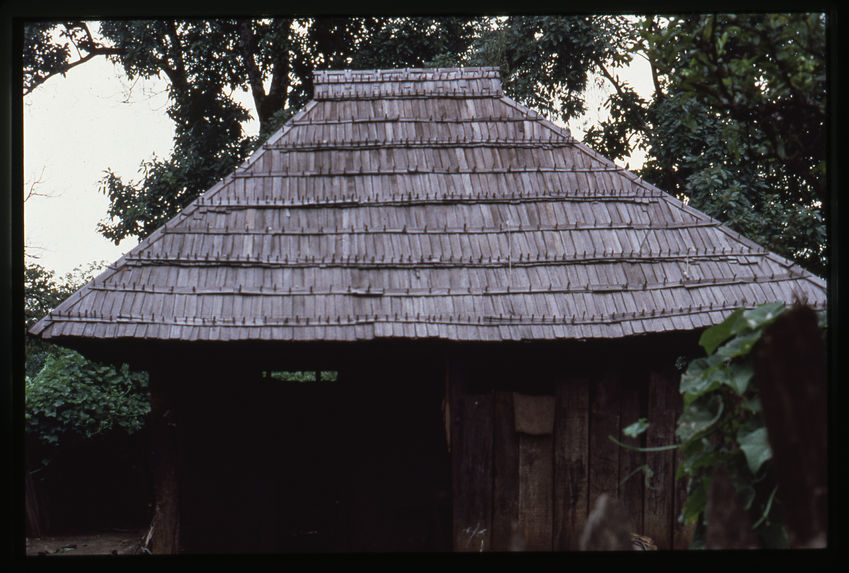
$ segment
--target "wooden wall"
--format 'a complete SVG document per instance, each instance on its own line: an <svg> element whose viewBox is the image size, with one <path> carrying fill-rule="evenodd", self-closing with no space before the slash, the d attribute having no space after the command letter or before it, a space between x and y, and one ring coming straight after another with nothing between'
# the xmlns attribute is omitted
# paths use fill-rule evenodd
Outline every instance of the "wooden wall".
<svg viewBox="0 0 849 573"><path fill-rule="evenodd" d="M576 549L593 502L604 492L623 500L634 532L651 537L659 549L685 549L691 532L678 524L684 484L674 482L675 453L643 453L621 448L608 437L622 438L621 429L644 416L653 424L636 446L670 445L681 406L675 358L686 352L653 339L640 348L628 345L503 346L457 347L434 346L425 354L418 346L405 354L392 348L370 349L341 365L339 382L327 385L270 386L245 372L240 360L226 368L218 363L193 372L169 372L168 380L181 389L171 403L179 414L177 448L181 545L186 552L341 551L559 551ZM637 469L646 464L654 471L649 480Z"/></svg>
<svg viewBox="0 0 849 573"><path fill-rule="evenodd" d="M489 366L462 357L451 360L447 373L451 423L453 511L452 530L454 551L552 551L576 550L592 504L604 492L622 500L630 519L631 531L652 538L659 549L687 549L691 531L676 522L684 496L683 484L674 482L675 452L646 453L625 449L611 441L609 436L644 447L672 444L675 423L680 412L679 374L674 367L675 355L647 356L643 360L615 353L579 360L541 368L505 367L503 363ZM620 430L643 416L653 423L641 440L625 440ZM639 468L646 465L654 472L649 479Z"/></svg>

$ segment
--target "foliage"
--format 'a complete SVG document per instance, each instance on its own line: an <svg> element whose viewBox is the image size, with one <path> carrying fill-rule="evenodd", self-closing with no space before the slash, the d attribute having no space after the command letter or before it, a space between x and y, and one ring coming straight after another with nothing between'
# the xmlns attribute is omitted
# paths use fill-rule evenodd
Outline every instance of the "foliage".
<svg viewBox="0 0 849 573"><path fill-rule="evenodd" d="M40 451L39 457L46 461L52 459L60 443L99 436L111 431L131 433L141 428L145 415L149 410L149 400L147 394L147 374L138 372L131 372L125 364L119 368L89 361L76 352L27 336L26 341L25 430L31 446L30 453ZM104 267L103 263L92 263L85 267L78 267L58 280L54 272L28 260L25 269L25 324L27 329L86 283Z"/></svg>
<svg viewBox="0 0 849 573"><path fill-rule="evenodd" d="M253 150L311 98L314 68L362 67L367 68L422 65L424 57L435 56L439 50L463 49L463 34L457 39L453 33L463 30L463 23L452 18L402 19L334 18L295 18L168 21L103 21L100 31L116 50L112 59L122 65L129 78L163 75L169 79L169 115L176 125L173 154L167 159L154 158L142 164L140 181L127 183L111 171L107 171L100 188L110 198L109 221L99 224L99 232L116 243L128 236L144 238L247 158ZM254 114L261 124L258 138L245 136L242 127L252 114L233 99L234 90L249 90L254 102Z"/></svg>
<svg viewBox="0 0 849 573"><path fill-rule="evenodd" d="M699 342L706 352L706 356L692 361L682 376L680 386L684 409L677 422L676 445L642 450L678 449L680 457L675 479L687 479L687 499L680 517L681 521L698 524L697 532L706 527L705 511L713 470L720 465L726 469L744 507L750 514L755 531L759 534L766 548L786 547L787 535L781 520L780 493L770 472L772 455L756 386L752 382L755 375L752 352L765 329L785 311L784 303L766 303L747 311L739 309L730 314L723 322L704 331ZM622 430L624 434L634 438L650 426L644 418Z"/></svg>
<svg viewBox="0 0 849 573"><path fill-rule="evenodd" d="M150 410L147 373L131 372L126 364L118 368L89 361L77 352L66 349L60 349L49 355L39 373L34 378L26 377L26 433L45 445L58 446L67 437L79 437L90 438L115 430L133 433L143 426L145 417Z"/></svg>
<svg viewBox="0 0 849 573"><path fill-rule="evenodd" d="M86 267L78 267L61 279L57 279L54 272L32 262L28 262L25 266L25 280L24 284L25 296L24 304L25 326L28 331L36 322L91 279L98 272L103 268L104 262L91 263ZM26 375L33 378L41 369L47 356L57 348L52 344L30 337L26 337Z"/></svg>
<svg viewBox="0 0 849 573"><path fill-rule="evenodd" d="M316 382L316 371L262 371L262 377L264 378L284 382L293 382L297 383L312 382ZM320 382L335 382L338 377L338 371L319 371Z"/></svg>
<svg viewBox="0 0 849 573"><path fill-rule="evenodd" d="M558 119L567 119L583 112L581 93L595 64L619 65L631 58L622 38L631 38L622 18L590 17L508 17L504 18L432 17L338 17L190 20L118 20L101 22L98 34L91 33L83 21L54 24L33 23L27 26L25 67L26 93L50 77L101 53L120 65L129 78L163 76L168 79L169 115L176 125L173 153L167 158L153 158L142 163L139 180L127 182L108 169L101 182L101 190L109 199L108 220L98 224L99 232L116 243L129 236L144 238L235 167L312 96L313 69L342 68L362 69L459 65L501 65L507 94ZM253 98L254 110L245 110L233 97L236 90L247 90ZM241 129L252 114L260 121L260 135L250 138ZM71 61L68 45L75 45L81 58Z"/></svg>
<svg viewBox="0 0 849 573"><path fill-rule="evenodd" d="M631 87L609 76L617 90L607 103L611 117L588 132L586 141L612 158L626 157L636 146L644 146L648 159L640 175L665 191L688 199L690 204L725 223L764 246L795 261L820 276L827 274L826 223L829 205L825 176L826 162L826 74L825 15L796 13L792 14L712 14L662 18L643 18L639 25L638 49L650 62L656 91L650 100L642 100Z"/></svg>
<svg viewBox="0 0 849 573"><path fill-rule="evenodd" d="M25 96L51 77L58 74L64 75L72 68L100 55L108 55L114 53L113 48L97 42L85 21L59 23L51 22L30 22L24 28L22 52L23 90ZM77 59L72 58L74 53L78 55Z"/></svg>
<svg viewBox="0 0 849 573"><path fill-rule="evenodd" d="M828 273L826 230L829 208L826 186L826 112L825 15L820 13L755 13L629 18L618 16L544 16L403 18L353 17L105 21L94 34L85 22L28 23L24 41L25 94L44 81L101 54L120 64L130 78L162 75L169 80L169 115L177 125L172 156L143 162L138 181L126 182L107 169L100 188L110 199L109 219L98 226L101 233L117 243L127 236L145 237L241 162L311 97L313 70L325 68L370 68L416 66L499 65L507 95L557 120L567 120L584 112L583 93L591 74L607 79L616 89L605 104L610 117L588 131L585 141L612 159L625 157L641 146L648 156L640 175L766 247L793 260L822 277ZM656 92L646 100L614 73L637 55L649 59ZM260 121L260 136L247 137L241 127L252 114ZM235 90L248 90L255 108L247 111L232 98Z"/></svg>
<svg viewBox="0 0 849 573"><path fill-rule="evenodd" d="M497 20L481 30L471 47L467 57L450 65L500 66L504 91L512 98L555 119L565 121L584 113L583 93L587 85L590 71L599 66L620 66L630 61L631 56L629 48L635 39L633 30L622 17L586 16L569 17L531 16L516 16Z"/></svg>

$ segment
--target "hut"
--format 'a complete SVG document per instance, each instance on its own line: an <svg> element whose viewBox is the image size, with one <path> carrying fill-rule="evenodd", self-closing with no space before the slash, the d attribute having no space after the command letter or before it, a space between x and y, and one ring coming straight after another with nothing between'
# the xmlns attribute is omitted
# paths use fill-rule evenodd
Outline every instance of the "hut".
<svg viewBox="0 0 849 573"><path fill-rule="evenodd" d="M698 356L697 335L736 308L770 301L803 299L818 309L826 304L826 282L626 171L574 139L569 132L503 95L497 68L316 71L314 98L244 163L36 324L30 333L102 360L123 361L150 372L157 437L157 499L153 538L159 552L575 550L592 502L605 493L623 500L632 531L649 536L660 549L686 547L687 533L677 521L683 492L674 479L675 457L671 452L641 453L620 448L608 438L643 415L653 420L646 445L671 444L679 404L677 359ZM317 372L314 382L289 382L280 372ZM638 472L645 463L654 471L649 481Z"/></svg>

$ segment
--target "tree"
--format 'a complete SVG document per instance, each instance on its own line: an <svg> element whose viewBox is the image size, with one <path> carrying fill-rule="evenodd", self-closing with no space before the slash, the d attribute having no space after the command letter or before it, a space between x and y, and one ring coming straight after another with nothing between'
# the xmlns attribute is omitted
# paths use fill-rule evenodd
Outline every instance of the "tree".
<svg viewBox="0 0 849 573"><path fill-rule="evenodd" d="M497 26L482 30L471 47L470 54L455 64L500 66L504 90L511 98L540 112L555 120L567 121L584 113L584 94L591 72L627 64L631 59L631 47L636 40L635 30L624 17L588 16L568 17L532 16L516 16L499 21Z"/></svg>
<svg viewBox="0 0 849 573"><path fill-rule="evenodd" d="M278 18L175 21L108 21L101 24L100 33L116 52L109 57L121 64L129 78L163 75L169 80L170 105L167 112L176 125L173 154L166 160L155 158L142 164L143 180L127 184L109 170L102 182L102 191L110 198L109 221L99 225L99 232L116 243L129 235L141 238L148 235L241 162L280 125L307 102L312 94L312 77L314 68L409 66L422 65L425 57L439 50L463 50L471 24L452 18L404 19L348 18ZM260 124L259 138L246 137L241 127L251 114L231 97L235 89L248 89L254 103L254 113ZM412 51L426 45L429 49Z"/></svg>
<svg viewBox="0 0 849 573"><path fill-rule="evenodd" d="M607 103L611 118L588 132L588 142L612 158L626 157L638 144L644 146L649 158L640 174L666 191L688 199L690 203L766 247L797 262L822 277L827 273L826 224L829 203L825 179L826 155L826 119L825 15L824 14L719 14L665 18L644 18L639 24L639 49L651 63L655 92L649 101L640 98L633 89L608 75L617 90Z"/></svg>
<svg viewBox="0 0 849 573"><path fill-rule="evenodd" d="M176 125L173 154L167 159L154 158L142 164L140 181L127 183L108 170L100 188L110 198L109 220L99 225L99 232L116 243L127 236L145 237L236 166L312 96L313 69L336 68L361 69L450 65L501 65L507 92L520 101L565 120L583 111L580 95L591 67L601 62L611 65L625 61L630 56L619 47L627 29L622 19L580 16L568 18L526 17L492 18L355 18L351 17L255 19L104 21L95 35L83 21L48 26L34 23L26 32L25 93L49 78L102 53L121 65L129 78L163 75L169 82L169 115ZM260 122L260 136L248 138L241 128L252 112ZM246 110L231 97L236 89L249 90L255 109ZM72 60L73 46L80 55Z"/></svg>
<svg viewBox="0 0 849 573"><path fill-rule="evenodd" d="M24 287L25 293L24 305L25 327L27 331L40 319L86 283L103 267L104 263L92 263L85 267L78 267L61 279L57 279L54 272L43 267L36 263L28 261L25 267ZM26 337L26 376L34 377L41 369L47 356L56 351L57 346L34 338Z"/></svg>
<svg viewBox="0 0 849 573"><path fill-rule="evenodd" d="M89 361L77 352L66 349L58 349L46 358L44 365L35 377L26 379L26 432L32 438L39 440L43 445L58 446L64 438L91 438L112 431L122 431L130 434L142 428L150 406L147 390L147 374L130 371L127 365L117 368Z"/></svg>
<svg viewBox="0 0 849 573"><path fill-rule="evenodd" d="M30 337L26 337L26 407L27 433L37 438L45 445L57 445L60 435L74 435L78 437L91 437L119 426L130 432L141 428L143 415L149 410L146 395L147 374L139 372L131 372L125 364L119 367L91 362L76 352ZM59 281L55 277L55 273L29 261L25 268L25 325L28 330L41 318L85 284L102 269L104 263L93 263L85 267L78 267Z"/></svg>

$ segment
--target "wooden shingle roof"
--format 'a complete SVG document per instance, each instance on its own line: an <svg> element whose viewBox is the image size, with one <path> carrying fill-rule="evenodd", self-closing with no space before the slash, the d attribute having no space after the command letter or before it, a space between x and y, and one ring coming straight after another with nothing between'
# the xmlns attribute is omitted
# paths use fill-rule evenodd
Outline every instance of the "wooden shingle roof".
<svg viewBox="0 0 849 573"><path fill-rule="evenodd" d="M731 309L770 301L802 299L820 309L826 304L826 283L621 168L571 137L570 133L503 95L497 68L315 72L315 97L243 164L40 321L31 332L45 339L76 338L102 339L340 341L391 338L491 341L611 338L654 332L692 330L720 322Z"/></svg>

